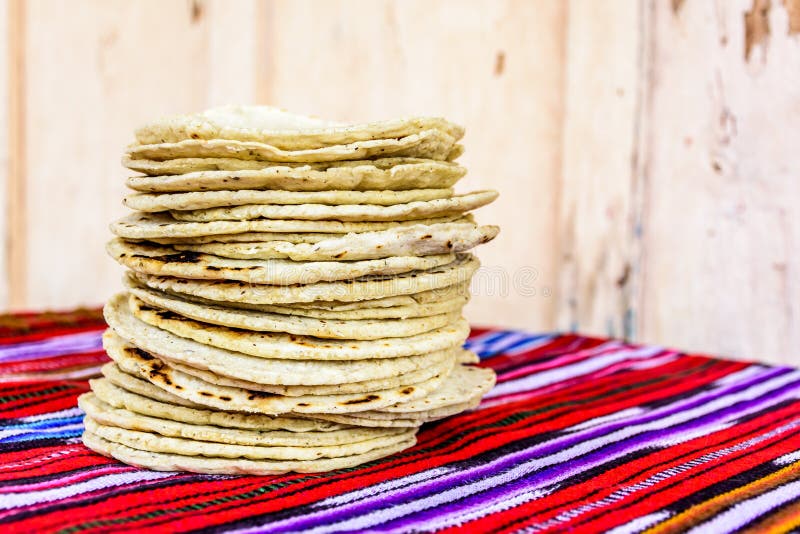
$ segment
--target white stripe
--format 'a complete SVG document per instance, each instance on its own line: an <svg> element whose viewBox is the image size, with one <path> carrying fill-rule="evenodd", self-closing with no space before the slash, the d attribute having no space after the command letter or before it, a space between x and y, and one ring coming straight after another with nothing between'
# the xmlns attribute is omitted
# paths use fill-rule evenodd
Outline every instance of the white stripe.
<svg viewBox="0 0 800 534"><path fill-rule="evenodd" d="M318 505L331 505L336 506L348 503L368 496L381 494L397 488L407 486L419 482L445 475L453 471L454 467L444 466L430 470L417 473L403 478L391 480L370 486L360 490L356 490L345 494L324 499L318 502Z"/></svg>
<svg viewBox="0 0 800 534"><path fill-rule="evenodd" d="M647 358L659 353L662 349L654 349L648 347L634 350L616 352L603 356L588 358L574 364L556 368L526 376L519 379L507 381L495 386L484 398L490 398L526 390L532 390L556 383L579 376L591 373L618 362L633 358Z"/></svg>
<svg viewBox="0 0 800 534"><path fill-rule="evenodd" d="M88 366L66 372L56 370L28 373L8 374L0 377L0 382L23 381L41 381L86 379L100 376L102 367L106 362L96 365Z"/></svg>
<svg viewBox="0 0 800 534"><path fill-rule="evenodd" d="M644 414L647 411L639 407L633 407L621 411L594 418L572 426L565 429L564 431L568 432L587 429L606 423L637 416Z"/></svg>
<svg viewBox="0 0 800 534"><path fill-rule="evenodd" d="M725 532L733 532L763 514L778 507L787 502L800 496L800 481L795 481L786 485L778 487L751 499L740 502L706 522L700 524L691 529L688 533Z"/></svg>
<svg viewBox="0 0 800 534"><path fill-rule="evenodd" d="M68 334L30 342L26 342L0 347L0 360L14 361L27 358L36 359L80 352L100 350L102 346L101 342L102 332L93 331L72 334Z"/></svg>
<svg viewBox="0 0 800 534"><path fill-rule="evenodd" d="M713 382L714 385L721 386L743 381L763 373L769 367L758 365L752 365L743 369L720 378Z"/></svg>
<svg viewBox="0 0 800 534"><path fill-rule="evenodd" d="M679 358L679 354L674 353L638 362L632 363L626 368L632 370L646 370L666 364L676 360Z"/></svg>
<svg viewBox="0 0 800 534"><path fill-rule="evenodd" d="M0 509L7 509L46 502L50 502L109 487L126 485L138 482L157 480L178 475L177 473L139 470L120 473L105 475L63 487L57 487L39 491L21 493L3 494L0 500Z"/></svg>
<svg viewBox="0 0 800 534"><path fill-rule="evenodd" d="M652 443L656 446L670 447L693 440L693 439L725 430L735 425L734 420L709 427L703 427L682 433L680 435L670 436L663 438Z"/></svg>
<svg viewBox="0 0 800 534"><path fill-rule="evenodd" d="M621 525L607 532L607 534L634 534L645 530L650 527L667 519L671 516L671 513L666 511L661 511L637 518L623 525Z"/></svg>
<svg viewBox="0 0 800 534"><path fill-rule="evenodd" d="M8 437L30 434L39 434L43 435L59 433L71 430L83 430L83 422L73 423L75 422L67 424L46 428L21 428L4 430L0 431L0 439Z"/></svg>
<svg viewBox="0 0 800 534"><path fill-rule="evenodd" d="M83 414L82 410L76 406L74 407L63 410L19 418L18 421L25 422L37 422L41 421L72 417Z"/></svg>
<svg viewBox="0 0 800 534"><path fill-rule="evenodd" d="M556 488L532 490L526 488L512 496L504 495L488 504L484 502L479 503L478 508L471 508L456 514L450 514L425 522L424 527L424 531L433 531L453 526L461 526L468 522L510 509L523 504L549 495L554 492Z"/></svg>
<svg viewBox="0 0 800 534"><path fill-rule="evenodd" d="M69 449L65 448L44 456L31 458L20 462L16 462L8 464L0 464L0 471L7 471L15 469L19 467L29 467L29 466L48 462L58 457L75 453L78 449Z"/></svg>
<svg viewBox="0 0 800 534"><path fill-rule="evenodd" d="M794 463L800 459L800 451L796 451L794 452L785 454L775 459L774 462L777 465L786 465Z"/></svg>

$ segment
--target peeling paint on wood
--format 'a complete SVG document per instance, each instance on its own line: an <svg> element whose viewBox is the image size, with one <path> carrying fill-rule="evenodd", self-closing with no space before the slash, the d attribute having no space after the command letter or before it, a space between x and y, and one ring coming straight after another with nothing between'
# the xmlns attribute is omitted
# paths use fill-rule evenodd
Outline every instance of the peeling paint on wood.
<svg viewBox="0 0 800 534"><path fill-rule="evenodd" d="M203 0L190 0L190 18L192 23L199 23L203 17L205 10L205 5Z"/></svg>
<svg viewBox="0 0 800 534"><path fill-rule="evenodd" d="M788 30L789 34L793 34L800 33L800 0L784 0L784 6L787 12L789 24Z"/></svg>
<svg viewBox="0 0 800 534"><path fill-rule="evenodd" d="M686 2L678 22L666 6L658 6L653 33L656 45L653 68L657 76L648 121L652 135L648 157L649 197L645 221L644 287L637 339L722 354L799 364L800 330L795 303L800 302L800 214L794 205L800 196L800 160L792 132L800 122L800 40L785 31L788 16L781 3L774 3L766 16L760 3L745 6L729 2ZM749 63L742 60L746 38L745 11L766 21L753 23L769 29L769 61L753 61L761 45L752 47ZM719 40L724 28L735 47L724 47Z"/></svg>
<svg viewBox="0 0 800 534"><path fill-rule="evenodd" d="M751 9L744 14L744 26L745 30L744 41L744 57L746 61L749 60L752 51L755 46L760 45L766 47L770 33L769 20L769 13L771 6L771 0L754 0Z"/></svg>
<svg viewBox="0 0 800 534"><path fill-rule="evenodd" d="M502 51L498 51L496 55L495 61L494 74L495 76L499 76L503 74L505 67L505 53Z"/></svg>

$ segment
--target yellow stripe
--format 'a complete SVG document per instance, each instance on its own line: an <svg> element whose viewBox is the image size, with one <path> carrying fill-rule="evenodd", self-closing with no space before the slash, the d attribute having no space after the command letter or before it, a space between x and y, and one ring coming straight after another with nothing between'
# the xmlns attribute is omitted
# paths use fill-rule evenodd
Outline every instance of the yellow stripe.
<svg viewBox="0 0 800 534"><path fill-rule="evenodd" d="M682 532L717 514L721 510L741 501L762 493L793 479L800 477L800 462L797 462L760 479L715 497L709 500L694 506L647 530L647 534L660 534L678 532Z"/></svg>
<svg viewBox="0 0 800 534"><path fill-rule="evenodd" d="M758 534L762 533L769 534L775 534L789 532L797 528L800 523L800 503L794 503L745 530L742 534Z"/></svg>

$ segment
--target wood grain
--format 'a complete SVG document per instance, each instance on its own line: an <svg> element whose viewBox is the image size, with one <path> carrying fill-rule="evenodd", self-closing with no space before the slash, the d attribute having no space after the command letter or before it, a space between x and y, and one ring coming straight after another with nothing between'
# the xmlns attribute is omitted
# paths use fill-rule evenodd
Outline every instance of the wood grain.
<svg viewBox="0 0 800 534"><path fill-rule="evenodd" d="M686 2L677 14L656 3L654 31L656 74L650 128L648 209L644 227L647 250L645 257L644 304L639 337L645 340L745 357L800 363L800 323L797 306L800 301L800 213L796 207L800 194L800 158L796 135L800 120L800 40L790 35L785 7L775 1L769 15L770 36L747 53L743 15L754 6L751 2Z"/></svg>
<svg viewBox="0 0 800 534"><path fill-rule="evenodd" d="M259 95L289 109L341 119L366 120L413 114L443 115L467 126L465 164L470 170L460 189L498 188L501 192L500 200L476 213L479 220L503 225L500 237L479 251L485 267L474 287L476 295L467 312L472 321L538 329L552 329L554 316L555 258L555 185L560 172L564 38L566 15L564 3L556 1L330 2L270 2L267 17L260 19L269 49L270 64ZM315 17L304 16L313 9Z"/></svg>
<svg viewBox="0 0 800 534"><path fill-rule="evenodd" d="M25 3L27 20L37 21L28 28L26 42L27 90L26 127L27 207L27 306L38 308L101 302L120 286L121 270L105 255L104 244L109 238L108 223L126 212L121 204L125 172L119 163L124 146L132 140L132 128L156 114L187 111L204 107L209 85L207 19L193 19L188 2L162 2L88 1L65 3L35 0ZM68 42L70 54L57 53Z"/></svg>
<svg viewBox="0 0 800 534"><path fill-rule="evenodd" d="M559 220L559 259L558 324L559 328L632 338L638 307L636 292L641 274L641 236L639 231L643 178L639 165L638 140L645 95L642 86L646 84L646 60L645 9L639 0L624 0L609 2L585 2L569 1L563 151L563 172L560 177Z"/></svg>
<svg viewBox="0 0 800 534"><path fill-rule="evenodd" d="M207 2L204 13L208 26L208 66L209 80L206 99L208 106L255 102L257 98L259 63L263 56L259 55L257 30L260 13L259 5L264 3L257 0L238 0L234 2L223 0Z"/></svg>

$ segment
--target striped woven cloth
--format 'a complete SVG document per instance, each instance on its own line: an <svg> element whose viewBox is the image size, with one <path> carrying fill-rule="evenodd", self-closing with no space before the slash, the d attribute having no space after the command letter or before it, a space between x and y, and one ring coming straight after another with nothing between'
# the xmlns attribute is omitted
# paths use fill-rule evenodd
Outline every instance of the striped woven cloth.
<svg viewBox="0 0 800 534"><path fill-rule="evenodd" d="M357 468L330 473L263 477L228 477L147 471L129 467L91 452L81 444L82 418L75 397L88 389L85 381L106 359L100 345L101 317L97 311L87 310L66 314L0 316L0 532L181 531L197 529L213 532L415 532L463 530L469 532L554 531L618 532L674 532L787 531L800 526L800 370L719 359L608 340L568 335L532 335L519 332L475 329L468 344L498 373L498 384L476 411L423 427L418 445L395 456Z"/></svg>

